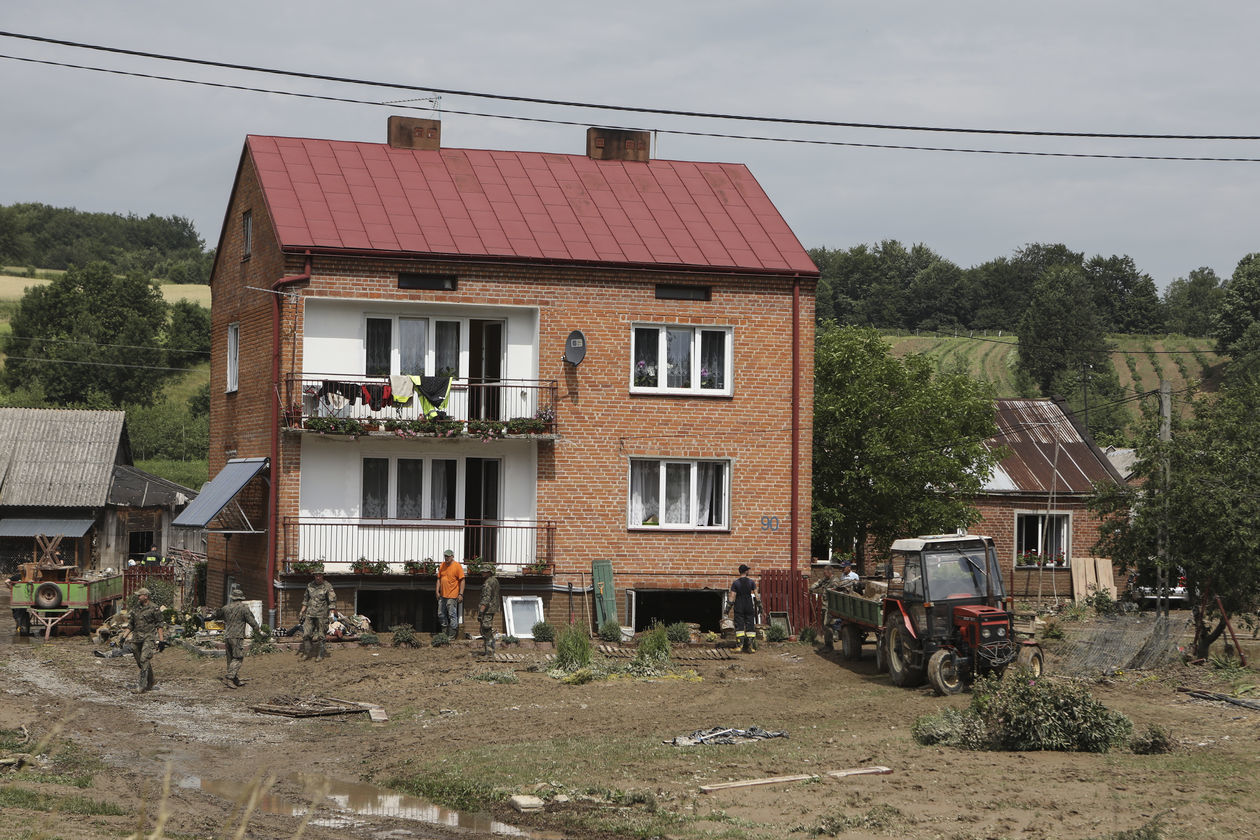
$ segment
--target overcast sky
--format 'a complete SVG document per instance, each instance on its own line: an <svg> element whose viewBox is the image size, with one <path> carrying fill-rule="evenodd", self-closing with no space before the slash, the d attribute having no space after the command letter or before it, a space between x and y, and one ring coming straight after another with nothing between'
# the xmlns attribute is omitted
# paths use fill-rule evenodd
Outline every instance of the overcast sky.
<svg viewBox="0 0 1260 840"><path fill-rule="evenodd" d="M654 2L357 2L50 1L0 4L0 30L131 50L424 87L603 104L830 121L942 127L1139 134L1260 135L1257 107L1259 4L1252 2L1010 2ZM586 124L658 129L655 157L746 163L807 247L843 248L888 239L924 244L964 267L1005 255L1030 242L1061 242L1088 255L1128 254L1160 287L1202 265L1227 278L1242 255L1260 249L1255 210L1258 163L1091 159L886 149L681 136L666 129L851 143L1013 151L1260 159L1260 141L1068 139L784 125L607 112L446 95L441 98L444 146L582 153ZM31 63L0 58L0 203L37 202L86 210L189 217L209 245L215 245L246 133L384 142L389 114L429 115L396 105L352 104L191 85ZM0 55L375 102L411 99L425 94L192 66L0 37ZM460 111L573 121L565 125L464 115Z"/></svg>

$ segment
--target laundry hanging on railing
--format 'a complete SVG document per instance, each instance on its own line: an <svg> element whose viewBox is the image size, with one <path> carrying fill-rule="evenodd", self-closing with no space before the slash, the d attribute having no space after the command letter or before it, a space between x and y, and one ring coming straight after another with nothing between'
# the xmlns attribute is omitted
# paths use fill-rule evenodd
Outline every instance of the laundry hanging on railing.
<svg viewBox="0 0 1260 840"><path fill-rule="evenodd" d="M424 376L410 376L414 386L414 392L420 408L425 418L432 418L447 407L452 381L452 377Z"/></svg>

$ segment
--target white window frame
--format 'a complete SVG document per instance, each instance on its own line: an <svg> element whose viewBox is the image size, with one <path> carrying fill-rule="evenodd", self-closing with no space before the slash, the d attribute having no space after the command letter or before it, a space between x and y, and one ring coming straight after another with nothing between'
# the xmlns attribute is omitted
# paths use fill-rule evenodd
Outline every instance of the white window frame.
<svg viewBox="0 0 1260 840"><path fill-rule="evenodd" d="M684 394L692 396L721 397L731 396L734 376L733 365L734 328L729 326L690 324L633 323L631 327L630 340L629 387L631 393L660 394ZM690 380L693 384L687 387L671 387L659 383L667 382L667 335L669 330L688 330L692 331L691 346L691 365ZM704 332L722 333L724 337L724 358L725 380L722 388L702 388L702 336ZM637 371L636 346L637 330L657 330L657 368L655 372L656 384L641 384L641 376L648 374Z"/></svg>
<svg viewBox="0 0 1260 840"><path fill-rule="evenodd" d="M1060 530L1060 537L1063 547L1064 565L1056 568L1070 569L1072 564L1072 512L1067 510L1022 510L1018 509L1013 512L1014 535L1013 546L1015 568L1037 568L1036 562L1030 563L1022 562L1022 556L1027 552L1039 550L1040 546L1028 547L1021 546L1022 530L1022 519L1029 517L1049 520L1052 528L1056 523Z"/></svg>
<svg viewBox="0 0 1260 840"><path fill-rule="evenodd" d="M397 375L401 369L402 352L400 343L402 334L400 320L427 321L425 332L426 346L424 356L424 375L436 375L437 343L437 322L451 322L459 325L458 369L453 379L464 379L468 378L469 359L470 317L446 317L439 315L426 315L394 314L367 312L363 315L362 331L363 342L360 370L367 371L368 338L368 320L390 321L390 354L389 369L391 375Z"/></svg>
<svg viewBox="0 0 1260 840"><path fill-rule="evenodd" d="M466 462L464 458L445 455L430 455L420 456L364 452L359 459L357 503L359 518L402 523L428 522L435 523L462 524L464 509L464 488L466 472ZM424 516L403 518L398 517L398 464L399 460L421 461L421 510ZM386 497L386 517L368 517L363 509L364 478L364 462L369 459L388 461ZM434 518L430 515L432 510L432 476L434 461L455 461L455 510L447 518Z"/></svg>
<svg viewBox="0 0 1260 840"><path fill-rule="evenodd" d="M507 635L522 639L533 639L533 625L545 619L541 596L502 596L505 630ZM513 607L518 605L530 605L536 607L536 620L530 623L528 627L517 627Z"/></svg>
<svg viewBox="0 0 1260 840"><path fill-rule="evenodd" d="M239 321L227 324L226 355L226 370L225 393L233 393L239 391L239 347L240 325Z"/></svg>
<svg viewBox="0 0 1260 840"><path fill-rule="evenodd" d="M693 459L636 457L629 459L627 467L627 526L629 530L729 532L731 528L731 485L732 461L725 458L703 458ZM690 523L659 523L660 513L659 508L664 506L667 489L668 465L687 465L690 469L689 507ZM656 462L658 466L658 491L657 495L658 511L656 524L646 524L641 520L637 521L634 512L634 484L633 479L635 463ZM722 522L716 525L698 524L700 506L697 492L700 464L720 464L722 468Z"/></svg>

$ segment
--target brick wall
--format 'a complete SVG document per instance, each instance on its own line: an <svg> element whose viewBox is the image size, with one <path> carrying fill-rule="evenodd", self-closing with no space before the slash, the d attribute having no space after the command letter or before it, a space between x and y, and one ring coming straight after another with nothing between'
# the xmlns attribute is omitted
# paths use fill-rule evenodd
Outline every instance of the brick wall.
<svg viewBox="0 0 1260 840"><path fill-rule="evenodd" d="M539 444L537 519L556 521L556 583L589 586L592 560L612 559L618 594L626 586L665 588L728 586L740 562L758 569L789 567L791 530L795 527L801 568L808 564L813 390L814 280L800 282L799 332L800 398L798 521L791 523L791 438L792 282L789 278L500 263L473 264L315 256L312 279L288 288L305 296L539 307L539 378L558 381L558 441ZM302 271L303 257L280 255L247 157L227 217L213 284L210 472L213 477L233 450L240 457L271 454L271 295L247 287L268 288L281 276ZM730 529L721 533L632 532L626 523L630 457L730 459ZM629 394L632 329L634 323L714 325L733 328L732 397L646 396ZM233 573L250 597L264 597L266 541L233 538L230 565L222 564L223 539L211 539L211 599L220 598L223 575ZM273 465L280 517L298 514L299 435L282 435L279 464ZM286 301L281 309L281 377L301 369L302 306ZM458 273L458 290L453 292L398 290L398 271ZM240 322L240 391L224 394L226 325ZM655 300L657 283L691 283L712 287L711 301ZM565 337L580 328L587 338L587 358L576 368L562 362ZM253 209L253 255L241 260L240 217L246 208Z"/></svg>

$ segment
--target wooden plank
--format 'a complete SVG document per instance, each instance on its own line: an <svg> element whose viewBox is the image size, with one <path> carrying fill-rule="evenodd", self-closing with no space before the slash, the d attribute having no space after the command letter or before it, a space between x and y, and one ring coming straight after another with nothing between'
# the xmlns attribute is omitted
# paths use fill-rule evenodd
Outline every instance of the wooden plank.
<svg viewBox="0 0 1260 840"><path fill-rule="evenodd" d="M828 777L839 778L857 775L884 775L892 773L892 769L884 766L868 766L870 767L854 768L827 772Z"/></svg>
<svg viewBox="0 0 1260 840"><path fill-rule="evenodd" d="M762 785L817 780L819 776L812 774L797 774L792 775L719 783L701 786L700 791L706 793L722 790Z"/></svg>

